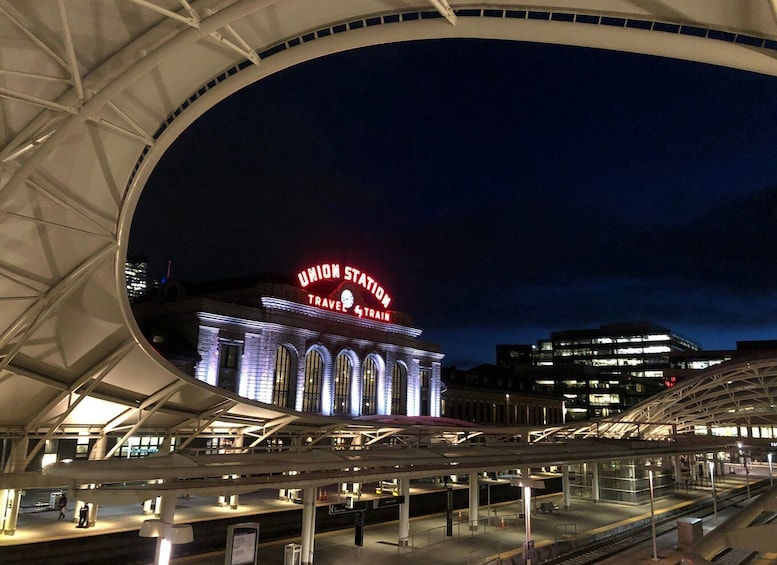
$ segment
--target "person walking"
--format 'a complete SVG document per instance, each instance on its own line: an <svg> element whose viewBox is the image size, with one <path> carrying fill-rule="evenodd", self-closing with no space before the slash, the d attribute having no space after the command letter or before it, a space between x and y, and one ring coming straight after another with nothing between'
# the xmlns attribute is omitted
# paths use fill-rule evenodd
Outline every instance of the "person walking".
<svg viewBox="0 0 777 565"><path fill-rule="evenodd" d="M57 505L59 512L58 520L65 519L65 512L67 504L67 496L63 493L58 500Z"/></svg>

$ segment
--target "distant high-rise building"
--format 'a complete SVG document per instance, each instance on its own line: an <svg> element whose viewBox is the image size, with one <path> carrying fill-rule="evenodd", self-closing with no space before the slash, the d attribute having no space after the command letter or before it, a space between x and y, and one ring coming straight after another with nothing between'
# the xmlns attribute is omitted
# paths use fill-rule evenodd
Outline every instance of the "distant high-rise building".
<svg viewBox="0 0 777 565"><path fill-rule="evenodd" d="M126 259L125 267L125 280L127 293L131 302L132 302L145 295L148 289L148 260L146 256L137 256Z"/></svg>
<svg viewBox="0 0 777 565"><path fill-rule="evenodd" d="M667 383L665 371L671 368L670 355L700 352L701 348L698 344L680 336L669 329L649 322L631 322L604 325L594 329L567 330L552 332L551 338L538 340L531 363L527 362L527 345L497 345L498 364L510 370L525 391L564 396L567 420L583 420L614 415L635 405L673 383Z"/></svg>

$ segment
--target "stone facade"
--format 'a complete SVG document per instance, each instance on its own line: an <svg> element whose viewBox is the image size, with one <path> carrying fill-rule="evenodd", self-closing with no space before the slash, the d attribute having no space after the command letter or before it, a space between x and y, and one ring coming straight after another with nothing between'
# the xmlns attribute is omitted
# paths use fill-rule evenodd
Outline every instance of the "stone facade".
<svg viewBox="0 0 777 565"><path fill-rule="evenodd" d="M161 288L157 299L134 307L138 323L151 344L175 333L188 338L199 356L191 376L213 386L221 387L252 400L320 414L356 417L366 415L441 416L441 354L437 346L419 340L420 330L405 324L410 317L392 312L392 323L360 318L350 314L318 308L305 303L304 296L290 284L240 279L230 290L228 283L215 290L191 288L177 281L168 284L177 285L173 293ZM339 397L348 396L339 408L334 403L337 386ZM175 296L173 301L165 300L165 296ZM347 413L343 412L342 405L348 405Z"/></svg>

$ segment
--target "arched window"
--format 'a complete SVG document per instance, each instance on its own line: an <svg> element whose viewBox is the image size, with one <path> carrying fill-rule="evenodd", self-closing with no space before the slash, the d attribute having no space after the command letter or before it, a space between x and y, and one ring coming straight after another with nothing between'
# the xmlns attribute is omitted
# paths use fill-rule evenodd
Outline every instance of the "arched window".
<svg viewBox="0 0 777 565"><path fill-rule="evenodd" d="M374 358L368 357L364 363L362 375L362 408L361 413L364 415L377 414L377 388L378 368Z"/></svg>
<svg viewBox="0 0 777 565"><path fill-rule="evenodd" d="M406 393L407 371L405 366L398 362L394 364L392 374L391 397L391 414L396 415L405 415L407 405L406 398Z"/></svg>
<svg viewBox="0 0 777 565"><path fill-rule="evenodd" d="M276 351L274 370L273 389L272 403L277 406L282 407L289 407L289 389L291 369L291 356L289 350L283 346L279 346Z"/></svg>
<svg viewBox="0 0 777 565"><path fill-rule="evenodd" d="M349 415L351 403L350 401L351 395L351 378L353 366L348 356L344 354L340 354L336 359L334 377L334 392L332 414Z"/></svg>
<svg viewBox="0 0 777 565"><path fill-rule="evenodd" d="M430 415L430 385L431 369L427 367L420 367L420 380L421 388L420 386L421 408L420 415L425 416Z"/></svg>
<svg viewBox="0 0 777 565"><path fill-rule="evenodd" d="M306 355L302 410L305 412L320 412L321 408L321 390L324 366L321 354L318 351L312 350Z"/></svg>

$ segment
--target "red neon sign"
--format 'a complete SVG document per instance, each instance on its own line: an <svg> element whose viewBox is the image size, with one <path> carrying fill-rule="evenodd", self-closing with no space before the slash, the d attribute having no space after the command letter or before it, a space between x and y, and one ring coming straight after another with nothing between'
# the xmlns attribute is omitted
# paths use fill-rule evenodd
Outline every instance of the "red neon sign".
<svg viewBox="0 0 777 565"><path fill-rule="evenodd" d="M357 268L350 266L344 266L342 269L340 264L334 263L322 263L308 268L298 273L298 279L302 288L306 288L310 284L323 280L352 282L358 286L363 288L369 292L381 303L384 308L388 308L391 301L391 297L377 281L375 278Z"/></svg>
<svg viewBox="0 0 777 565"><path fill-rule="evenodd" d="M365 318L385 322L391 322L391 313L385 310L371 307L361 302L361 288L373 296L383 308L387 308L391 301L391 297L377 280L367 273L350 265L342 266L337 263L322 263L307 268L299 272L297 276L300 284L303 289L321 282L339 283L334 291L327 297L308 292L308 299L309 305L329 310L351 314L361 318Z"/></svg>

